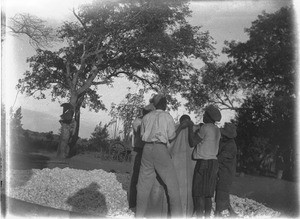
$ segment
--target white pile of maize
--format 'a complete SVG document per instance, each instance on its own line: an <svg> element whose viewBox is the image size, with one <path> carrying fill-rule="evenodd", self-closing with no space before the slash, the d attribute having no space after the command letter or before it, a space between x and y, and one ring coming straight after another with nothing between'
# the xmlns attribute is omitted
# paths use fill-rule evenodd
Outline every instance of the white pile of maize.
<svg viewBox="0 0 300 219"><path fill-rule="evenodd" d="M9 190L8 196L28 202L59 209L76 212L93 216L118 217L134 217L134 213L128 209L127 194L127 189L129 185L130 175L126 173L109 173L101 169L88 171L66 168L62 169L58 168L50 169L16 170L12 170L9 175L10 179ZM235 196L231 196L231 202L233 209L237 212L239 216L246 217L262 216L267 217L277 217L281 214L261 204L250 199L246 199Z"/></svg>

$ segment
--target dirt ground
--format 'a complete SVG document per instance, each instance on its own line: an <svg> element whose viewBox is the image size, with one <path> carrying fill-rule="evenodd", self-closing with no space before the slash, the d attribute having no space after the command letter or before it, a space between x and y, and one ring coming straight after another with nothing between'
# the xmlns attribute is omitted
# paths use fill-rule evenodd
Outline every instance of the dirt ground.
<svg viewBox="0 0 300 219"><path fill-rule="evenodd" d="M298 183L266 177L245 175L241 177L235 177L231 193L240 197L249 198L264 204L264 205L282 213L283 217L295 217L299 216L299 195L298 197L299 190ZM43 152L33 153L28 154L14 153L10 156L10 167L14 169L32 169L55 168L57 167L62 168L68 167L70 168L87 170L100 169L107 171L111 171L125 173L131 173L131 166L130 162L102 161L97 153L91 153L82 155L78 155L70 159L59 160L55 157L55 153Z"/></svg>

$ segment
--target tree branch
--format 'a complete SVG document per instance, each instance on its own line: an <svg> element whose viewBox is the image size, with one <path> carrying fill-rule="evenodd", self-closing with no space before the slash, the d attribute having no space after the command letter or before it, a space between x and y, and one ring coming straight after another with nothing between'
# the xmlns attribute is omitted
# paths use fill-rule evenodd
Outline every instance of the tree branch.
<svg viewBox="0 0 300 219"><path fill-rule="evenodd" d="M49 80L50 85L52 83L56 83L61 85L66 88L68 87L68 86L60 81L59 81L55 79L50 79L52 80Z"/></svg>
<svg viewBox="0 0 300 219"><path fill-rule="evenodd" d="M74 7L72 11L74 15L78 20L81 24L85 30L86 31L88 31L88 29L81 19L80 18L76 13Z"/></svg>
<svg viewBox="0 0 300 219"><path fill-rule="evenodd" d="M7 26L14 34L23 34L28 36L29 38L29 42L32 46L36 47L40 47L51 46L51 43L57 40L52 28L45 25L46 21L40 19L36 17L29 14L18 14L16 15L10 19L13 23L11 25Z"/></svg>
<svg viewBox="0 0 300 219"><path fill-rule="evenodd" d="M73 91L74 87L74 83L72 86L71 75L70 67L70 63L67 59L66 66L66 79L68 84L71 90L72 89Z"/></svg>
<svg viewBox="0 0 300 219"><path fill-rule="evenodd" d="M234 108L233 104L226 92L224 92L224 96L225 94L226 99L229 103L232 108Z"/></svg>
<svg viewBox="0 0 300 219"><path fill-rule="evenodd" d="M217 98L219 101L218 103L229 108L230 109L234 109L234 107L229 105L223 101L223 100L220 96L220 95L216 93L217 94L215 94Z"/></svg>
<svg viewBox="0 0 300 219"><path fill-rule="evenodd" d="M92 82L92 85L101 85L109 83L109 80L102 80L104 81Z"/></svg>
<svg viewBox="0 0 300 219"><path fill-rule="evenodd" d="M79 89L78 90L77 92L78 94L79 95L89 88L92 84L93 80L94 80L98 73L98 68L94 65L92 68L92 73L88 79L86 81L83 86Z"/></svg>
<svg viewBox="0 0 300 219"><path fill-rule="evenodd" d="M152 85L155 83L148 81L150 80L148 80L137 75L133 74L129 72L123 71L118 71L120 72L116 72L111 74L107 77L107 79L111 79L112 77L116 77L120 74L124 74L128 76L134 77L141 81L144 84L148 84L151 88L152 89L156 91L157 93L158 91L158 89Z"/></svg>

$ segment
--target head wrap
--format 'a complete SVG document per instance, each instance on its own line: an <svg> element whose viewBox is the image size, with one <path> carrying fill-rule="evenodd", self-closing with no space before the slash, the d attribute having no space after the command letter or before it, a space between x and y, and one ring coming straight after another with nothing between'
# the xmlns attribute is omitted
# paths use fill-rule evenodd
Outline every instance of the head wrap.
<svg viewBox="0 0 300 219"><path fill-rule="evenodd" d="M164 98L166 97L162 94L158 94L154 95L150 100L150 102L151 104L152 102L155 107L163 97Z"/></svg>
<svg viewBox="0 0 300 219"><path fill-rule="evenodd" d="M222 117L219 109L213 105L208 105L205 109L205 111L212 120L216 122L220 121Z"/></svg>
<svg viewBox="0 0 300 219"><path fill-rule="evenodd" d="M151 111L156 109L155 108L153 104L154 103L149 103L151 104L146 105L143 109L147 111Z"/></svg>
<svg viewBox="0 0 300 219"><path fill-rule="evenodd" d="M224 127L220 129L222 135L223 135L229 138L235 138L237 136L236 127L234 124L230 123L225 123Z"/></svg>

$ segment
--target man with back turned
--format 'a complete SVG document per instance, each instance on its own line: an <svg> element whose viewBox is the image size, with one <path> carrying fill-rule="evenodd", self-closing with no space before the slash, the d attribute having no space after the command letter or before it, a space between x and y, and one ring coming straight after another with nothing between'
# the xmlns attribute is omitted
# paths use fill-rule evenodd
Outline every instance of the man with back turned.
<svg viewBox="0 0 300 219"><path fill-rule="evenodd" d="M148 114L142 119L141 132L142 139L145 143L143 151L139 178L137 188L137 198L136 217L145 217L145 213L147 209L148 201L151 189L154 183L157 174L158 174L166 186L169 198L170 212L172 217L182 217L182 208L180 198L179 187L177 178L173 163L168 149L169 144L177 135L175 128L175 122L169 113L165 112L167 105L166 97L160 94L158 94L153 97L151 102L153 103L156 109ZM177 132L181 131L179 128Z"/></svg>

